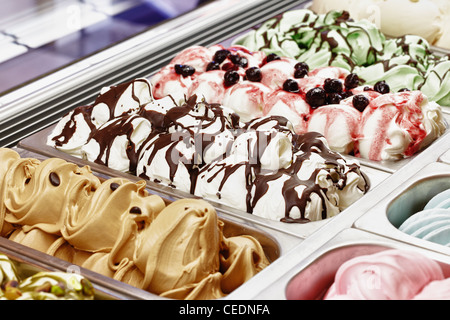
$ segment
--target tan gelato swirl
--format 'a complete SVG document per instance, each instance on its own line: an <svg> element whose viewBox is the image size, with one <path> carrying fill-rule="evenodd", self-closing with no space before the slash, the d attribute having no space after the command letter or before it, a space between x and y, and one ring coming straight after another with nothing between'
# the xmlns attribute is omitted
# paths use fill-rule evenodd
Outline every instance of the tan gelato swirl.
<svg viewBox="0 0 450 320"><path fill-rule="evenodd" d="M27 231L33 228L38 228L46 232L59 235L65 216L75 212L86 203L90 201L92 195L100 184L99 179L94 176L88 167L79 168L77 165L69 163L61 159L52 158L41 162L35 159L22 159L15 162L5 176L6 188L4 202L7 209L5 220L10 223L23 225L23 230Z"/></svg>
<svg viewBox="0 0 450 320"><path fill-rule="evenodd" d="M266 267L268 263L260 243L252 236L241 236L231 237L226 240L227 251L222 252L221 259L221 267L224 271L224 275L222 281L222 290L227 293L230 293Z"/></svg>
<svg viewBox="0 0 450 320"><path fill-rule="evenodd" d="M184 199L175 202L166 207L159 216L142 235L142 244L137 251L135 261L136 265L145 275L143 286L151 291L159 294L188 285L196 284L220 270L219 255L223 242L219 224L214 208L208 203L202 200L194 201L190 199Z"/></svg>
<svg viewBox="0 0 450 320"><path fill-rule="evenodd" d="M249 236L238 236L228 239L222 235L223 222L218 220L214 208L207 202L200 200L185 199L177 201L166 207L155 221L143 234L144 245L137 252L135 261L136 265L145 275L143 287L166 297L181 299L208 299L222 297L231 292L269 264L262 248L257 240ZM167 222L176 221L172 224Z"/></svg>
<svg viewBox="0 0 450 320"><path fill-rule="evenodd" d="M150 196L145 189L146 185L144 181L133 183L121 178L113 178L101 184L91 199L91 201L72 214L67 216L61 231L63 237L77 249L94 252L102 251L107 252L111 251L117 242L132 242L136 237L138 231L141 227L149 224L165 206L164 202L160 197L154 196Z"/></svg>
<svg viewBox="0 0 450 320"><path fill-rule="evenodd" d="M218 219L215 209L206 201L195 199L181 199L168 204L160 196L148 194L145 181L132 182L122 178L100 179L93 174L88 166L82 167L54 158L41 161L30 158L21 158L14 150L0 147L0 200L2 236L14 241L91 270L167 298L178 299L215 299L225 296L267 266L269 262L260 243L253 237L244 235L226 238L223 232L224 222Z"/></svg>
<svg viewBox="0 0 450 320"><path fill-rule="evenodd" d="M9 170L13 163L21 158L18 153L10 149L4 149L0 154L0 177L4 177ZM9 233L12 228L12 226L5 221L6 208L2 200L0 203L0 236L4 236ZM6 180L2 179L0 182L0 195L3 199L5 198L4 194L7 189L6 184Z"/></svg>

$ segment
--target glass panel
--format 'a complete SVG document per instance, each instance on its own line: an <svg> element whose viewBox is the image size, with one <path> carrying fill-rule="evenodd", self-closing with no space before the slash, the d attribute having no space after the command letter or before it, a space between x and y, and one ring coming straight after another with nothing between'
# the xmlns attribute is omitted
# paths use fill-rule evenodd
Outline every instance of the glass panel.
<svg viewBox="0 0 450 320"><path fill-rule="evenodd" d="M180 15L194 9L204 2L209 1L195 0L18 0L14 1L6 0L0 0L1 7L0 16L0 44L2 48L0 52L0 95L21 85L51 72L133 36L157 24Z"/></svg>

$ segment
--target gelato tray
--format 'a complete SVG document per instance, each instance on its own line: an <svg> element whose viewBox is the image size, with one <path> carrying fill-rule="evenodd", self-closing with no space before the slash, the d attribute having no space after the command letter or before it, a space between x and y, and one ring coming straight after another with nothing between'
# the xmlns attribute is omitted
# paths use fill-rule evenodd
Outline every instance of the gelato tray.
<svg viewBox="0 0 450 320"><path fill-rule="evenodd" d="M450 165L440 162L435 162L427 165L416 173L401 186L396 189L376 205L355 221L354 227L418 246L450 255L449 245L450 241L449 225L445 218L450 207L445 201L449 202L448 191L450 187Z"/></svg>
<svg viewBox="0 0 450 320"><path fill-rule="evenodd" d="M122 83L106 85L91 104L76 107L61 118L57 124L21 141L20 147L55 157L65 158L62 152L81 159L82 163L90 163L95 170L121 176L130 174L149 180L151 187L175 197L199 197L212 202L230 214L260 222L304 238L357 201L384 179L407 165L430 147L439 143L448 130L448 116L437 102L444 104L448 96L435 92L428 97L418 89L417 82L424 77L422 68L414 68L410 65L412 48L429 65L445 67L448 61L431 54L425 43L416 38L407 43L390 41L373 25L353 24L349 16L338 12L317 16L308 10L300 9L287 12L250 29L235 39L229 38L218 44L188 47L177 53L168 64L149 76ZM326 39L303 23L290 29L294 34L285 35L285 27L299 20L313 23L320 30L338 26L346 35L352 27L362 32L369 29L382 48L401 52L395 63L409 71L407 87L397 87L404 77L391 70L369 80L371 73L362 67L374 63L374 68L385 65L386 56L371 57L376 50L356 54L357 47L339 52L334 51L345 39L334 39L328 31ZM301 55L295 55L287 49L297 46L303 49L307 44L289 43L288 39L302 39L304 30L322 45L325 51L312 55L317 46L312 47ZM281 41L274 44L268 34ZM314 61L320 55L325 61Z"/></svg>
<svg viewBox="0 0 450 320"><path fill-rule="evenodd" d="M291 269L282 275L269 274L269 268L267 274L259 274L272 281L267 281L258 289L257 293L241 292L243 294L251 294L251 298L258 299L319 300L325 299L391 299L396 300L415 299L441 299L446 297L435 282L431 287L431 293L424 290L418 295L421 287L427 284L432 279L448 282L450 275L450 260L448 256L364 231L355 229L345 229L339 233ZM433 276L419 272L421 263L429 267L428 272L433 272ZM359 295L349 290L345 292L346 288L354 289ZM414 277L415 280L408 282L409 277ZM410 287L405 283L414 283ZM352 285L346 285L352 280ZM387 274L390 278L386 279Z"/></svg>
<svg viewBox="0 0 450 320"><path fill-rule="evenodd" d="M92 274L92 273L76 266L67 264L62 264L59 260L52 257L44 256L41 253L16 243L14 243L4 238L0 238L0 263L2 274L1 281L2 289L0 292L0 299L22 299L33 300L52 299L101 300L125 300L134 298L130 290L122 294L113 289L109 288L107 281L105 286L102 278ZM64 286L59 286L60 289L71 286L64 295L62 292L54 293L58 290L53 289L53 292L44 289L43 285L45 282L54 284L59 282L64 283ZM80 294L81 284L80 279L88 280L87 287L92 287L93 290L87 295ZM7 291L8 283L11 284L11 288L17 288L16 292L10 292L10 297L5 297Z"/></svg>
<svg viewBox="0 0 450 320"><path fill-rule="evenodd" d="M87 166L82 167L58 158L35 157L28 151L2 148L0 152L5 180L1 185L3 193L8 195L2 203L2 216L0 227L0 244L4 243L11 251L24 256L33 255L36 261L61 270L77 269L87 273L93 283L98 283L116 293L133 299L215 299L224 297L300 243L300 238L224 214L203 200L195 199L172 199L151 193L143 180L134 182L124 178L96 174Z"/></svg>
<svg viewBox="0 0 450 320"><path fill-rule="evenodd" d="M334 218L332 217L323 220L311 221L304 223L290 223L274 220L267 217L250 214L239 208L231 206L210 198L204 198L191 193L158 183L151 180L146 180L148 188L154 193L169 199L192 198L202 198L210 202L223 213L228 216L233 217L267 228L280 231L302 239L305 238L330 221ZM99 163L78 158L67 153L54 148L46 144L49 135L56 126L51 126L21 141L17 146L24 149L46 157L57 157L81 165L89 165L93 171L107 176L124 177L132 181L143 180L140 177L114 169ZM391 176L392 173L370 167L362 166L361 173L368 185L369 191L387 178ZM276 208L272 208L273 212L276 213Z"/></svg>

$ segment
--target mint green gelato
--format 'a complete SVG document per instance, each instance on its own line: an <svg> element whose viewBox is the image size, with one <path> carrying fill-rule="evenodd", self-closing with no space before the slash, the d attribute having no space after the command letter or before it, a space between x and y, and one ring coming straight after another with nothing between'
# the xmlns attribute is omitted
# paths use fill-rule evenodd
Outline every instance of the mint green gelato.
<svg viewBox="0 0 450 320"><path fill-rule="evenodd" d="M435 101L442 106L450 106L450 57L433 54L429 43L423 38L412 35L391 39L387 39L375 25L367 20L353 21L345 11L332 11L326 14L318 14L306 9L299 9L286 12L261 24L258 28L254 29L235 40L233 44L244 46L251 50L260 50L267 54L272 53L282 56L294 58L307 63L311 69L327 66L337 66L357 74L361 78L365 80L367 85L374 85L377 81L384 80L388 83L393 92L406 88L413 90L421 90L431 101Z"/></svg>

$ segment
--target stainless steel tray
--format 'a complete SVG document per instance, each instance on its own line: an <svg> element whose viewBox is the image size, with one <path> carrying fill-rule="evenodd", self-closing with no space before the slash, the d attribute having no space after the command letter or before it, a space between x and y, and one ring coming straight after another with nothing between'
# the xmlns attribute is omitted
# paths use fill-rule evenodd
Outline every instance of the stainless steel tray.
<svg viewBox="0 0 450 320"><path fill-rule="evenodd" d="M276 270L264 269L261 274L257 275L266 280L253 293L245 288L239 292L235 292L234 299L240 299L239 294L253 299L270 300L283 300L287 299L298 300L312 300L321 299L323 295L332 283L336 272L342 263L354 257L366 254L370 254L388 249L398 249L411 250L422 254L440 263L444 270L444 276L450 277L450 257L436 252L431 251L408 244L360 230L349 228L341 231L334 237L320 247L307 257L301 260L293 267L282 274L276 274ZM282 258L285 260L292 259L289 255ZM250 289L255 290L254 286ZM298 248L300 251L302 245ZM281 260L279 264L284 263Z"/></svg>
<svg viewBox="0 0 450 320"><path fill-rule="evenodd" d="M354 227L363 230L401 241L409 243L431 250L450 255L450 248L429 241L414 237L397 229L408 217L423 209L424 205L435 195L440 192L450 188L450 165L445 163L435 162L427 165L410 178L406 180L402 186L396 188L386 197L380 200L378 204L368 211L355 221Z"/></svg>
<svg viewBox="0 0 450 320"><path fill-rule="evenodd" d="M8 248L8 251L23 259L30 258L41 265L47 268L64 271L75 267L80 269L82 274L86 274L91 281L99 286L111 295L123 299L134 299L157 300L165 299L157 295L134 287L99 274L71 264L68 262L24 246L4 238L0 238L0 253L3 247ZM260 225L247 220L227 215L217 209L218 216L224 223L224 227L223 231L225 236L251 235L259 241L269 261L273 263L299 244L302 240L300 237L291 235L287 233ZM13 148L23 157L33 157L42 160L48 157L41 154L36 154L28 150L24 150L19 148ZM98 172L92 171L102 179L107 179L112 177ZM158 194L168 203L172 202L174 199L167 197L163 194ZM147 189L150 193L154 194L151 189Z"/></svg>
<svg viewBox="0 0 450 320"><path fill-rule="evenodd" d="M18 147L49 157L56 157L61 158L79 165L88 165L96 172L111 176L118 176L125 177L132 181L141 180L141 178L125 173L111 169L106 166L80 159L49 146L46 143L47 138L53 129L55 124L19 142ZM304 239L328 222L332 221L336 217L320 221L315 221L303 224L294 224L275 221L259 217L214 201L208 200L210 202L223 213L228 215L240 218L253 223L277 230L285 232ZM148 187L154 193L160 194L167 198L175 199L186 198L198 198L191 194L158 184L151 181L147 181ZM390 176L390 173L368 167L363 167L362 170L368 179L370 184L371 189ZM355 205L368 195L367 194L353 204Z"/></svg>
<svg viewBox="0 0 450 320"><path fill-rule="evenodd" d="M450 164L450 147L449 145L449 149L445 152L439 157L439 161Z"/></svg>

